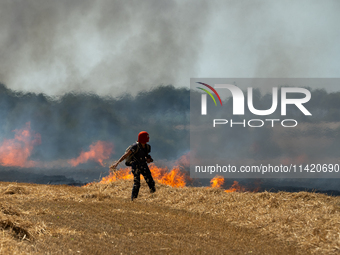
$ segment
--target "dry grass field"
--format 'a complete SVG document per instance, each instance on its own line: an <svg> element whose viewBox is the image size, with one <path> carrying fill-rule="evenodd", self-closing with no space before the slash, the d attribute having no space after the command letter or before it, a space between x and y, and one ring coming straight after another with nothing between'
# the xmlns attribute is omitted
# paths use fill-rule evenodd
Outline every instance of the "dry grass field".
<svg viewBox="0 0 340 255"><path fill-rule="evenodd" d="M193 187L174 188L157 182L157 192L149 195L147 186L143 180L139 198L133 202L129 201L132 184L132 180L117 180L107 184L95 183L82 187L74 187L63 185L46 185L0 182L0 225L1 229L0 254L340 254L340 198L321 194L302 192L297 193L243 192L225 192L219 188Z"/></svg>

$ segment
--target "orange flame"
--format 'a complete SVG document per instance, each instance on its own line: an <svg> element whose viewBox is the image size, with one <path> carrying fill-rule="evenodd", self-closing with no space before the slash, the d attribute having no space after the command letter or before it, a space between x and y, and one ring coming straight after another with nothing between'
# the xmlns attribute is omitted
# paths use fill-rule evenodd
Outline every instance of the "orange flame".
<svg viewBox="0 0 340 255"><path fill-rule="evenodd" d="M191 178L184 172L180 170L184 167L179 166L175 166L170 171L167 167L161 168L163 167L157 167L154 163L150 163L149 168L154 180L160 183L173 187L186 187L186 181ZM132 180L134 177L129 167L125 168L121 168L115 172L111 172L108 176L102 178L100 182L102 184L106 184L120 180ZM221 188L224 183L224 177L216 175L210 182L211 184L210 188ZM233 185L228 189L223 191L228 192L243 192L247 190L244 187L240 186L238 182L234 181ZM183 163L183 165L189 164L189 160L190 152L181 157L176 163Z"/></svg>
<svg viewBox="0 0 340 255"><path fill-rule="evenodd" d="M182 172L181 173L180 167L175 167L170 171L166 168L161 168L152 163L149 167L152 175L155 181L157 181L160 183L174 187L184 187L186 184L186 174ZM130 172L130 168L122 168L114 172L110 172L110 173L107 177L103 177L100 183L105 184L106 184L119 180L132 180L134 175Z"/></svg>
<svg viewBox="0 0 340 255"><path fill-rule="evenodd" d="M181 171L179 167L175 167L169 172L164 174L161 179L156 179L161 183L169 186L176 187L185 187L186 184L185 179L185 174L182 172Z"/></svg>
<svg viewBox="0 0 340 255"><path fill-rule="evenodd" d="M130 171L130 168L122 168L115 172L110 172L108 176L101 178L103 179L99 182L102 184L106 184L117 181L118 180L129 180L133 179L133 175Z"/></svg>
<svg viewBox="0 0 340 255"><path fill-rule="evenodd" d="M222 176L218 176L218 175L216 176L212 179L210 180L211 186L209 187L214 188L220 188L224 183L224 178Z"/></svg>
<svg viewBox="0 0 340 255"><path fill-rule="evenodd" d="M224 183L224 177L216 175L213 179L210 180L211 186L208 188L220 188ZM229 189L223 190L228 193L233 192L245 192L246 190L246 188L239 185L240 184L236 181L235 180L233 184ZM252 192L256 192L259 190L257 189Z"/></svg>
<svg viewBox="0 0 340 255"><path fill-rule="evenodd" d="M158 167L153 163L148 166L155 181L173 187L186 187L186 180L190 179L185 173L181 171L181 167L179 166L174 167L170 172L168 168L165 168ZM133 180L134 177L129 167L125 168L121 168L115 172L111 172L108 176L102 178L100 182L102 184L106 184L120 180ZM224 183L224 178L221 176L216 176L210 181L211 184L210 188L220 188ZM245 187L240 186L238 182L234 181L233 185L229 189L223 190L228 193L233 192L244 192L246 191ZM257 190L252 191L256 192Z"/></svg>
<svg viewBox="0 0 340 255"><path fill-rule="evenodd" d="M0 164L3 166L31 167L36 166L37 162L29 160L28 159L30 156L35 145L40 144L41 142L41 135L37 133L35 135L31 130L29 121L23 129L18 130L14 130L15 134L14 139L5 139L0 147Z"/></svg>
<svg viewBox="0 0 340 255"><path fill-rule="evenodd" d="M82 151L79 157L72 159L68 160L67 162L74 167L78 165L78 164L85 163L89 160L91 160L97 162L102 166L104 166L103 161L109 158L113 150L113 144L108 142L101 141L97 141L96 143L89 146L90 150L86 152Z"/></svg>
<svg viewBox="0 0 340 255"><path fill-rule="evenodd" d="M228 189L224 191L228 193L233 192L244 192L245 190L245 188L239 185L240 184L236 181L234 181L233 185Z"/></svg>

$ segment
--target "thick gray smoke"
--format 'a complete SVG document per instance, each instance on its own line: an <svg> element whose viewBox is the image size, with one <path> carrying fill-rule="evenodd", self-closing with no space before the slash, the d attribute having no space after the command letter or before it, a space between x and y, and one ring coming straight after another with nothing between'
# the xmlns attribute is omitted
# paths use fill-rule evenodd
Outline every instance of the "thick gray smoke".
<svg viewBox="0 0 340 255"><path fill-rule="evenodd" d="M67 94L58 99L47 97L41 94L15 92L1 85L0 90L0 139L1 145L5 139L13 139L14 135L13 130L23 128L26 122L30 122L32 132L41 134L41 145L35 145L30 159L42 162L56 162L78 157L82 151L87 151L90 145L99 140L114 143L114 151L110 159L118 159L127 147L137 139L137 135L142 129L149 132L153 158L158 161L174 161L190 150L189 133L190 90L176 88L172 86L161 86L149 91L141 92L134 97L128 94L119 98L103 97L87 94ZM281 129L261 128L246 132L240 132L239 128L235 129L225 128L221 137L228 137L225 148L223 152L230 160L248 158L259 160L282 158L293 161L323 158L325 154L332 158L338 158L340 134L339 130L340 114L340 93L328 93L323 90L311 90L312 98L305 106L313 113L312 118L306 118L302 113L295 109L294 117L299 123L299 127L295 131L285 132ZM98 163L89 161L74 168L70 166L62 171L63 166L59 166L55 163L51 169L45 168L32 168L22 169L26 174L15 178L22 181L28 176L32 177L31 181L41 182L46 179L41 174L62 174L71 180L91 181L99 178L100 172L107 174L108 167L101 167ZM338 179L330 180L300 180L280 181L280 184L322 189L338 189ZM272 96L268 94L264 95L254 90L254 107L265 109L271 105ZM263 180L267 187L279 181ZM2 170L10 170L13 174L18 168L1 167ZM232 99L228 98L223 104L232 104ZM62 176L56 178L55 182L64 180ZM274 114L270 118L279 117ZM303 155L302 159L298 158L299 155ZM294 113L294 108L289 110Z"/></svg>
<svg viewBox="0 0 340 255"><path fill-rule="evenodd" d="M143 130L150 132L150 140L154 157L162 159L172 160L176 159L189 149L189 132L181 127L188 125L189 117L189 89L176 89L172 86L158 87L151 91L139 93L135 98L128 94L116 99L108 97L104 98L91 94L66 94L58 100L47 97L42 94L26 93L17 93L7 89L4 85L0 85L0 140L14 138L13 130L23 128L27 122L31 123L31 131L41 134L41 144L35 147L32 155L32 159L46 162L61 159L69 159L78 157L82 150L86 151L91 144L99 140L114 143L114 152L118 153L114 157L120 157L128 146L136 141L138 133Z"/></svg>
<svg viewBox="0 0 340 255"><path fill-rule="evenodd" d="M47 162L77 157L82 150L86 150L96 140L114 142L114 158L121 154L129 144L135 141L139 130L150 131L153 157L160 159L174 160L189 150L189 90L158 85L172 84L176 87L188 87L190 77L338 77L340 52L339 47L339 1L317 1L311 0L291 1L247 1L231 0L225 1L173 0L165 1L153 0L139 1L97 0L2 0L0 4L0 82L7 86L0 86L0 140L14 138L12 130L21 128L30 121L32 131L41 134L41 144L34 147L31 159ZM326 122L317 128L301 116L295 116L301 128L290 134L275 130L262 129L248 135L234 134L227 130L230 140L226 148L229 158L244 155L250 158L266 159L283 156L288 158L304 150L309 158L318 158L318 153L327 153L333 158L337 156L339 135L338 93L329 94L339 88L325 86L326 91L314 90L312 98L323 98L321 102L311 101L309 106L313 111L314 122ZM259 108L270 105L270 96L261 96L259 91ZM310 150L311 145L317 143L319 150ZM254 146L246 147L250 139ZM50 98L45 95L55 96L59 98Z"/></svg>
<svg viewBox="0 0 340 255"><path fill-rule="evenodd" d="M100 95L115 95L127 92L134 94L138 91L163 84L173 84L173 80L184 82L176 86L185 86L190 75L195 76L194 69L198 61L198 54L202 44L203 30L207 23L207 19L210 12L208 3L203 1L160 1L156 0L142 1L117 1L101 0L97 1L87 0L24 0L0 1L0 43L1 47L0 80L11 88L32 92L41 92L51 95L61 95L69 91L84 92L94 92Z"/></svg>
<svg viewBox="0 0 340 255"><path fill-rule="evenodd" d="M340 56L339 46L336 42L340 40L340 18L338 14L340 10L340 2L335 0L318 1L314 0L301 0L297 1L291 0L278 1L256 0L252 1L242 0L229 0L227 1L209 1L214 9L212 13L201 58L201 67L200 78L221 78L225 77L242 78L294 78L298 77L305 78L311 77L316 78L322 78L339 77L340 64L338 60Z"/></svg>
<svg viewBox="0 0 340 255"><path fill-rule="evenodd" d="M109 164L114 160L119 158L124 153L126 148L137 140L138 133L143 130L149 132L152 149L151 155L157 161L174 161L189 151L189 131L182 127L187 127L189 122L189 89L176 89L172 86L162 86L149 91L141 92L134 97L128 94L119 98L103 97L91 94L66 94L59 98L51 98L41 94L14 92L0 83L0 156L3 151L5 141L13 140L16 133L12 130L20 130L27 126L26 123L30 123L31 134L40 134L41 144L34 144L32 152L28 159L40 163L35 167L22 169L26 174L15 179L22 181L33 173L50 175L57 173L65 175L76 180L91 181L95 178L99 178L101 172L107 173ZM74 167L69 164L68 160L79 157L82 152L89 151L89 147L98 141L102 141L114 144L114 149L109 159L105 161L104 167L91 159ZM5 164L1 169L15 171L15 167L9 167Z"/></svg>
<svg viewBox="0 0 340 255"><path fill-rule="evenodd" d="M116 96L126 92L136 95L139 91L157 86L171 84L177 87L188 86L191 77L291 77L338 77L340 52L339 47L339 1L290 0L284 1L263 0L259 1L221 0L206 1L194 0L170 0L166 1L152 0L139 1L97 0L1 0L0 5L0 81L12 89L60 96L71 91Z"/></svg>

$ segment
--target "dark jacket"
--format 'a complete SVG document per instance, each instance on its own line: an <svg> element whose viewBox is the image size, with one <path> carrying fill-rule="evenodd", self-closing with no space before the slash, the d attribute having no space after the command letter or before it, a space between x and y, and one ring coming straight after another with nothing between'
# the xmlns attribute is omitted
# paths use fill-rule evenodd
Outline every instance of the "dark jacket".
<svg viewBox="0 0 340 255"><path fill-rule="evenodd" d="M151 151L151 146L148 144L147 143L143 149L143 147L140 143L136 142L138 143L134 143L130 149L130 151L134 154L132 158L132 161L136 163L135 164L139 165L143 165L147 164L147 158L148 158L152 160L151 156L149 154Z"/></svg>

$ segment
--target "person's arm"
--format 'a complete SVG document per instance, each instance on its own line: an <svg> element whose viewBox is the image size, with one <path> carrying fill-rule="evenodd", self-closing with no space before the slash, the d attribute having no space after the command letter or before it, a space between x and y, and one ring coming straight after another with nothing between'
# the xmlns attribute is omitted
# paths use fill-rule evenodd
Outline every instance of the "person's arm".
<svg viewBox="0 0 340 255"><path fill-rule="evenodd" d="M115 163L110 166L110 170L111 168L112 170L116 168L118 167L116 166L120 165L118 164L127 158L132 152L130 149L129 151L128 151Z"/></svg>
<svg viewBox="0 0 340 255"><path fill-rule="evenodd" d="M153 162L153 159L152 158L148 153L147 158L147 163L149 163Z"/></svg>
<svg viewBox="0 0 340 255"><path fill-rule="evenodd" d="M153 162L153 160L151 156L149 154L151 151L151 146L150 145L146 145L148 146L147 157L147 163L149 163Z"/></svg>

